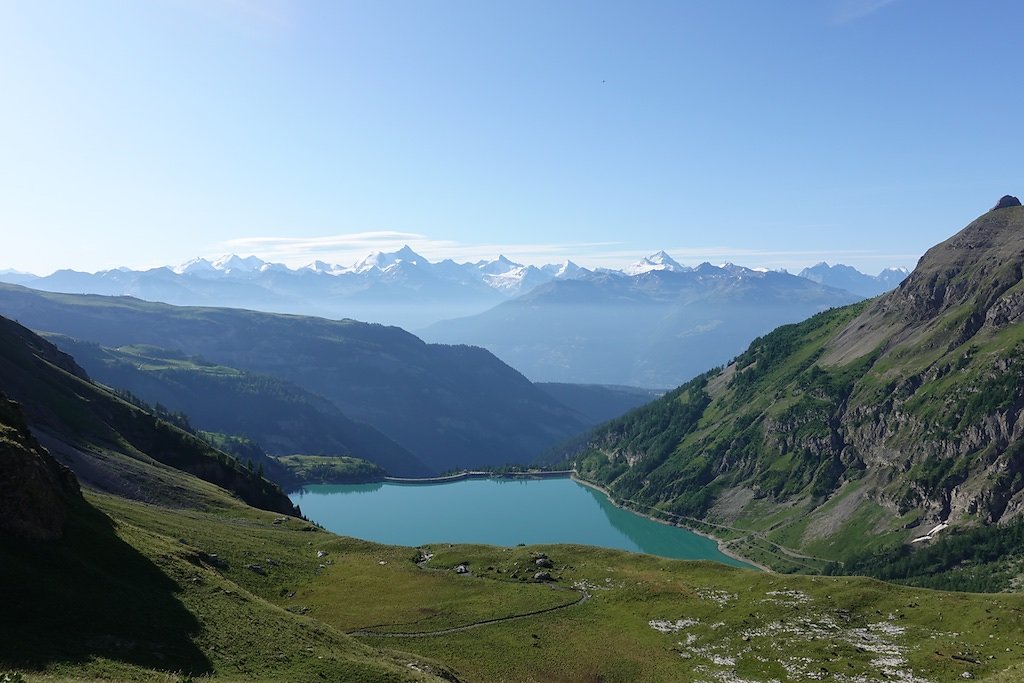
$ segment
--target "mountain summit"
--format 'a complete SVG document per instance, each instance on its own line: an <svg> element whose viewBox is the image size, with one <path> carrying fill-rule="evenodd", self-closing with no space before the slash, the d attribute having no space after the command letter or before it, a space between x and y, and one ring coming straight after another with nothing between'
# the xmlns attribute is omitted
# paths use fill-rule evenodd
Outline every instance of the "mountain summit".
<svg viewBox="0 0 1024 683"><path fill-rule="evenodd" d="M655 271L684 272L691 270L680 264L663 250L642 259L638 262L622 269L622 272L628 275L637 275L648 272Z"/></svg>
<svg viewBox="0 0 1024 683"><path fill-rule="evenodd" d="M364 273L372 269L385 270L400 263L405 263L418 266L428 262L414 251L408 245L404 245L400 250L391 253L379 252L374 252L359 261L352 267L351 272Z"/></svg>
<svg viewBox="0 0 1024 683"><path fill-rule="evenodd" d="M1024 311L1024 294L1020 287L1024 257L1024 209L1019 204L988 212L952 237L927 251L912 274L894 291L871 306L836 339L828 358L837 359L850 357L884 337L892 345L904 343L927 334L939 334L951 348L965 344L986 327L997 329L1019 322ZM939 320L951 326L948 330L940 331L935 328Z"/></svg>
<svg viewBox="0 0 1024 683"><path fill-rule="evenodd" d="M1021 202L1017 197L1010 195L1003 195L992 210L1000 209L1018 206L1021 206Z"/></svg>

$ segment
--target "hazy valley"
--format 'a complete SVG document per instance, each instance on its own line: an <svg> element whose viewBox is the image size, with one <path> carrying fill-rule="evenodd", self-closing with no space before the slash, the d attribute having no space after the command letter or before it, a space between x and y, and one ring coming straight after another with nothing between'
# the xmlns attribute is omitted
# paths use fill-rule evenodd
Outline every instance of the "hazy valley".
<svg viewBox="0 0 1024 683"><path fill-rule="evenodd" d="M0 10L0 402L0 683L911 683L1024 683L1024 209L1018 197L1024 177L1014 152L1024 91L1014 85L1024 4L842 0L811 2L333 2L268 0L12 2Z"/></svg>
<svg viewBox="0 0 1024 683"><path fill-rule="evenodd" d="M988 213L928 253L899 289L875 299L829 310L757 338L726 367L706 372L666 393L604 385L534 384L481 348L427 344L396 327L240 310L178 307L121 297L48 293L13 285L0 286L0 313L47 334L45 340L11 320L4 320L0 360L6 404L4 448L9 494L3 545L5 582L34 587L15 598L16 609L42 614L60 599L84 619L117 588L103 577L114 565L128 568L128 587L150 606L130 619L105 607L106 619L50 629L45 619L30 619L3 661L58 677L145 678L174 670L234 679L339 675L345 679L432 678L468 680L605 676L658 680L739 675L752 682L826 675L845 681L940 681L1019 670L1020 596L1006 593L997 601L961 593L931 593L836 574L862 573L919 585L989 591L1014 591L1021 574L1020 370L1017 366L1024 209L1011 205ZM399 548L340 538L301 518L280 486L430 475L453 469L533 464L573 469L626 508L718 537L722 549L784 574L671 561L579 546ZM725 308L748 311L736 319L767 326L750 311L806 293L809 311L859 297L792 276L734 269L734 274L697 271L612 276L649 296L684 285ZM53 563L82 566L58 594L40 593ZM249 635L230 644L221 637L242 619ZM565 284L595 286L575 280L542 286L526 297L542 297ZM387 585L387 602L363 600ZM503 641L503 655L481 656Z"/></svg>

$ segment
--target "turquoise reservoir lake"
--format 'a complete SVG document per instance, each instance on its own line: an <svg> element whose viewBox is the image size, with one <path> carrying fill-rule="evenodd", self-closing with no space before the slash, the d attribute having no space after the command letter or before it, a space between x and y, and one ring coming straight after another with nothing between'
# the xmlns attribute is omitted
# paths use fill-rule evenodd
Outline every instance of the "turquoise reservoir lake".
<svg viewBox="0 0 1024 683"><path fill-rule="evenodd" d="M470 479L452 483L430 484L381 483L350 485L311 485L290 496L306 516L335 533L388 544L414 546L444 542L500 545L568 543L594 545L681 559L708 559L735 566L750 566L720 553L715 542L681 528L659 523L614 506L603 494L567 478L553 479Z"/></svg>

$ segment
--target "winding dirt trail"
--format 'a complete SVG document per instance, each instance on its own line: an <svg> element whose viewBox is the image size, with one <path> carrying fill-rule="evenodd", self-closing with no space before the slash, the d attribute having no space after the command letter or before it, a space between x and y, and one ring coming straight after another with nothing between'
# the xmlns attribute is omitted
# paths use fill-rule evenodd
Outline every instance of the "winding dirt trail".
<svg viewBox="0 0 1024 683"><path fill-rule="evenodd" d="M348 631L346 635L368 637L397 638L418 638L438 636L461 632L494 624L524 619L570 608L582 604L591 598L590 594L585 589L566 589L567 590L579 590L579 597L573 602L523 613L473 622L460 626L431 631L409 632L405 633L399 632L379 632L367 629Z"/></svg>

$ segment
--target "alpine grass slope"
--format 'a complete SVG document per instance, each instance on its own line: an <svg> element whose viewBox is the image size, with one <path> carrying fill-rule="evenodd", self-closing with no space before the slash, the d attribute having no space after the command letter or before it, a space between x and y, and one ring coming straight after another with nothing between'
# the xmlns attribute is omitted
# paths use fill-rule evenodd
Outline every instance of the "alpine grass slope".
<svg viewBox="0 0 1024 683"><path fill-rule="evenodd" d="M1019 519L1024 508L1024 308L1024 208L1017 205L992 210L928 252L898 289L877 299L829 311L763 336L724 368L704 373L654 403L607 424L567 453L584 477L606 486L617 500L686 522L729 540L734 550L780 568L803 571L824 569L830 560L855 559L872 550L900 549L904 543L940 544L962 527L1004 525ZM952 528L930 531L943 523Z"/></svg>

